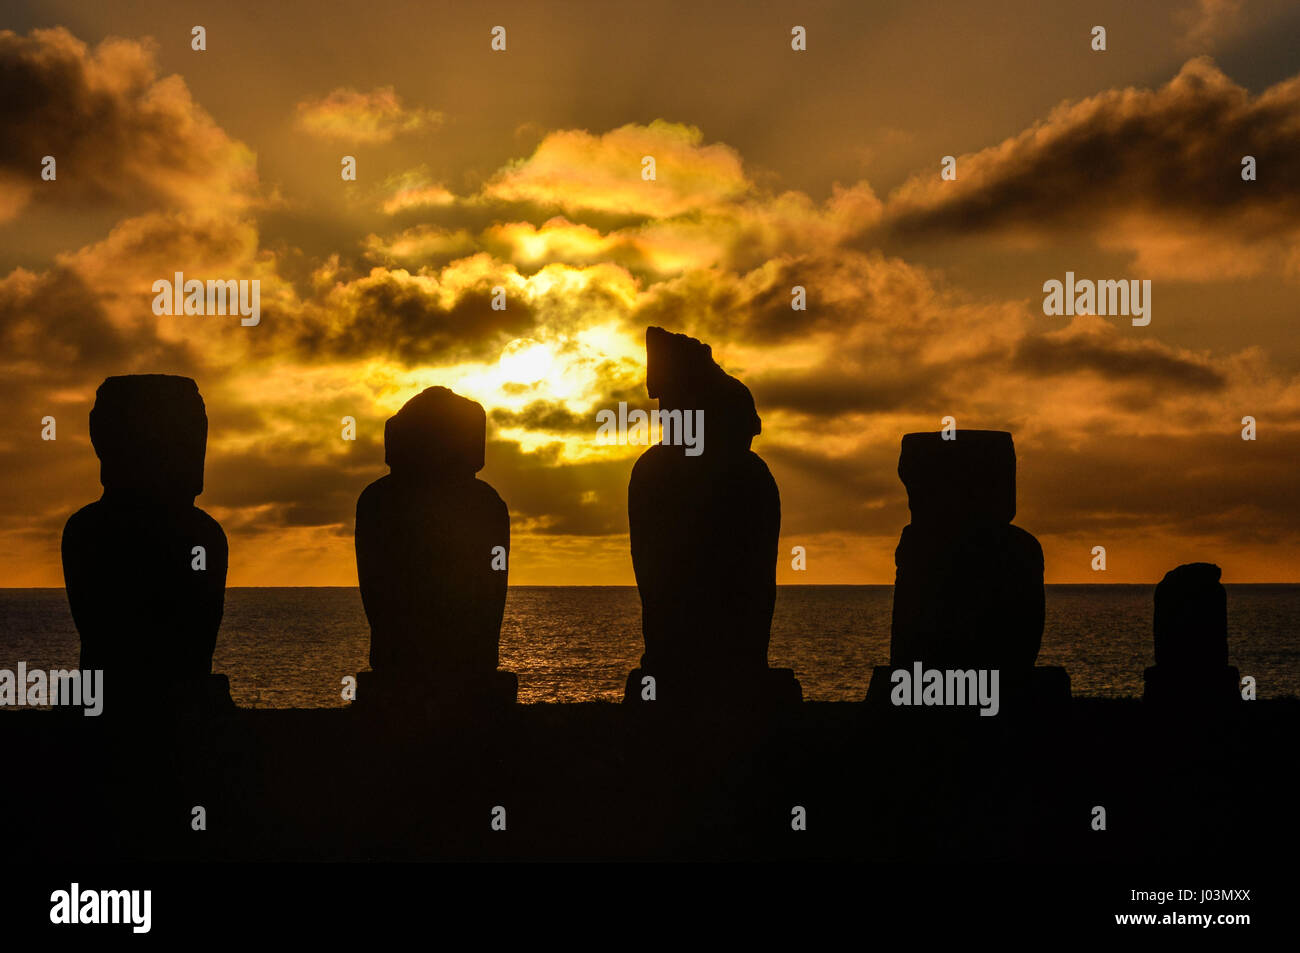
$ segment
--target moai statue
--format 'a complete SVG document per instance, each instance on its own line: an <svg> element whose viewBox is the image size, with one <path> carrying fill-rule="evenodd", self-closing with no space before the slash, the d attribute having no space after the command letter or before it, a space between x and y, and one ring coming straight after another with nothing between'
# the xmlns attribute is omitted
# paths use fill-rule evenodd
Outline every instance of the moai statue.
<svg viewBox="0 0 1300 953"><path fill-rule="evenodd" d="M628 505L632 559L642 604L642 624L645 647L641 667L630 674L624 700L750 707L801 700L801 690L790 669L768 669L767 654L776 595L776 568L780 522L779 490L764 461L749 448L761 426L750 391L713 361L710 347L692 338L651 326L646 332L648 394L659 401L661 442L645 451L635 465L630 479ZM699 422L693 447L685 440L687 417Z"/></svg>
<svg viewBox="0 0 1300 953"><path fill-rule="evenodd" d="M1144 699L1146 703L1181 708L1211 707L1240 701L1238 669L1228 665L1226 590L1220 582L1221 567L1207 563L1192 563L1179 566L1165 574L1154 593L1154 643L1155 665L1146 669Z"/></svg>
<svg viewBox="0 0 1300 953"><path fill-rule="evenodd" d="M230 706L226 676L211 675L212 659L223 610L228 558L227 540L219 524L193 502L203 489L207 426L205 407L194 379L165 374L108 377L99 387L89 421L91 442L100 461L101 498L76 512L67 520L61 541L66 595L81 639L81 669L104 671L106 711L197 698L207 705Z"/></svg>
<svg viewBox="0 0 1300 953"><path fill-rule="evenodd" d="M925 670L997 670L1002 691L1013 696L1028 694L1068 699L1068 678L1062 669L1034 669L1045 620L1043 551L1034 536L1011 523L1016 513L1016 457L1011 434L998 431L961 430L945 439L942 432L905 434L897 471L907 490L911 522L904 529L895 554L896 572L891 630L891 666L883 672L922 665ZM872 693L885 693L888 685L875 685L883 670L877 670Z"/></svg>
<svg viewBox="0 0 1300 953"><path fill-rule="evenodd" d="M370 673L362 673L358 680L357 703L391 708L513 703L518 689L514 673L497 671L500 630L506 601L510 533L508 508L492 487L474 476L484 465L486 417L482 406L443 387L430 387L408 401L385 425L385 459L391 472L366 487L357 502L355 540L360 591L371 630Z"/></svg>

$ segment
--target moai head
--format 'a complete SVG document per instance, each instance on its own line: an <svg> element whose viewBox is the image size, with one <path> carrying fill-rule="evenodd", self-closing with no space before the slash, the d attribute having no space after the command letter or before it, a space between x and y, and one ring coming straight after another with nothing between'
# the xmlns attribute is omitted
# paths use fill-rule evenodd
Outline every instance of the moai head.
<svg viewBox="0 0 1300 953"><path fill-rule="evenodd" d="M428 388L409 400L385 425L385 460L395 477L440 481L472 478L485 465L486 415L481 405L440 386Z"/></svg>
<svg viewBox="0 0 1300 953"><path fill-rule="evenodd" d="M1226 589L1220 584L1221 567L1207 563L1193 563L1180 566L1168 572L1156 588L1154 598L1154 622L1155 660L1157 665L1175 668L1204 668L1226 666L1228 662Z"/></svg>
<svg viewBox="0 0 1300 953"><path fill-rule="evenodd" d="M673 333L658 327L648 327L646 334L647 365L646 383L649 396L658 399L660 410L704 411L705 457L722 452L749 450L753 437L761 433L761 424L751 392L741 381L725 373L713 358L710 346L686 335Z"/></svg>
<svg viewBox="0 0 1300 953"><path fill-rule="evenodd" d="M99 386L89 420L91 442L101 462L100 481L107 492L128 494L164 502L192 503L203 490L207 421L204 403L194 379L168 375L130 375L109 377Z"/></svg>
<svg viewBox="0 0 1300 953"><path fill-rule="evenodd" d="M909 433L904 436L897 471L906 488L913 525L965 527L976 525L1010 524L1016 513L1016 458L1011 433L999 431L959 430L954 440L944 440L940 432Z"/></svg>

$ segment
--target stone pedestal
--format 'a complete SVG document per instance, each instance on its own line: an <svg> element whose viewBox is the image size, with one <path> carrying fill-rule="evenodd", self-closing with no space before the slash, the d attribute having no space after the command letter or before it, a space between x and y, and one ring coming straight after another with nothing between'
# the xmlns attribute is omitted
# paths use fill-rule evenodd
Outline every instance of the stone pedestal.
<svg viewBox="0 0 1300 953"><path fill-rule="evenodd" d="M102 711L98 716L85 716L85 706L58 705L52 709L59 717L78 723L82 722L117 726L124 722L133 728L143 725L151 728L175 730L192 724L221 719L234 715L238 710L231 696L229 680L225 674L209 674L204 676L181 678L167 682L122 680L105 677Z"/></svg>
<svg viewBox="0 0 1300 953"><path fill-rule="evenodd" d="M372 671L360 672L357 677L357 696L351 707L359 712L378 712L401 713L416 716L455 711L484 711L512 707L517 701L518 681L516 674L502 669L489 672L416 679L399 675L387 675Z"/></svg>
<svg viewBox="0 0 1300 953"><path fill-rule="evenodd" d="M1145 668L1143 701L1152 706L1186 709L1190 708L1232 706L1241 701L1240 675L1237 667L1225 666L1201 670L1177 671L1159 666Z"/></svg>
<svg viewBox="0 0 1300 953"><path fill-rule="evenodd" d="M630 672L625 687L624 703L649 708L663 701L669 706L686 706L698 708L719 707L739 707L747 709L768 710L797 705L802 702L802 689L791 668L770 668L763 670L754 677L722 683L715 679L674 679L638 666ZM646 698L649 690L645 677L654 678L654 700Z"/></svg>

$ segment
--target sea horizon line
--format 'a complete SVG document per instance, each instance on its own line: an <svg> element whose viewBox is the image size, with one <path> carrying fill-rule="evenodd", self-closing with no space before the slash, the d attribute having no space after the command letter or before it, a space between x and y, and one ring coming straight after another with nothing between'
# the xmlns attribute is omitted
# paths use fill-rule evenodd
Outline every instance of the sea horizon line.
<svg viewBox="0 0 1300 953"><path fill-rule="evenodd" d="M510 583L508 589L637 589L636 583L618 584L556 584ZM893 588L894 583L777 583L777 589L800 589ZM1141 587L1154 588L1159 580L1148 582L1065 582L1043 583L1047 587L1079 587L1108 588ZM313 584L309 585L226 586L226 592L234 590L295 589L358 589L359 585ZM1224 582L1223 585L1231 587L1256 586L1300 586L1300 581L1249 581L1245 582ZM0 586L0 592L37 591L64 591L64 586Z"/></svg>

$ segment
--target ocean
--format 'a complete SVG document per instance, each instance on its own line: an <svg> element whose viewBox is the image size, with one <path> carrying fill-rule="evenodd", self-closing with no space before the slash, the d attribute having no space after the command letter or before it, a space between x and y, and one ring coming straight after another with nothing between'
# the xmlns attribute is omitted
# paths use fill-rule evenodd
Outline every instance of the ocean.
<svg viewBox="0 0 1300 953"><path fill-rule="evenodd" d="M228 590L213 670L228 674L235 703L256 709L341 706L341 678L367 668L368 628L357 588L233 588ZM620 701L627 672L638 663L642 648L639 601L636 587L511 587L501 637L501 666L518 673L520 702ZM864 697L873 666L888 663L892 586L785 586L779 588L769 656L771 665L795 668L808 701L858 701ZM1047 621L1038 662L1066 667L1076 696L1107 697L1141 696L1143 668L1153 663L1151 629L1153 585L1057 585L1046 587ZM1300 585L1228 585L1230 663L1256 678L1260 699L1300 694ZM62 589L0 589L0 669L77 667L79 644Z"/></svg>

